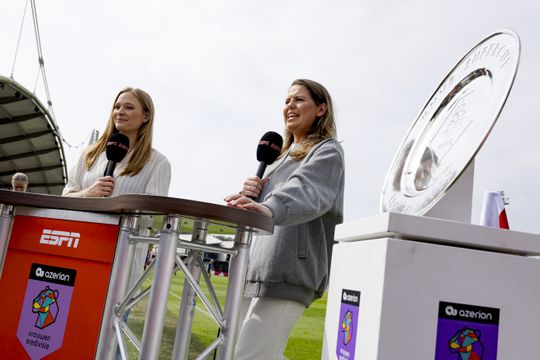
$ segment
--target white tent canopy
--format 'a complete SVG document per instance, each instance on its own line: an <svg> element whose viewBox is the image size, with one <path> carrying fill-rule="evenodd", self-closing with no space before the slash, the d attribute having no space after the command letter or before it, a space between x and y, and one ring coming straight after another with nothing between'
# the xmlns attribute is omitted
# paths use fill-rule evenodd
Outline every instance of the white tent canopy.
<svg viewBox="0 0 540 360"><path fill-rule="evenodd" d="M53 194L60 194L67 180L67 172L64 152L58 127L49 113L36 96L12 79L0 76L0 188L11 188L11 176L16 172L23 172L29 177L29 190L36 193Z"/></svg>
<svg viewBox="0 0 540 360"><path fill-rule="evenodd" d="M219 244L223 247L232 248L232 244L234 243L234 239L232 236L230 241L225 241L221 240L214 236L210 234L206 234L206 244L210 245L214 245ZM180 236L180 240L189 241L191 241L191 234L181 234Z"/></svg>

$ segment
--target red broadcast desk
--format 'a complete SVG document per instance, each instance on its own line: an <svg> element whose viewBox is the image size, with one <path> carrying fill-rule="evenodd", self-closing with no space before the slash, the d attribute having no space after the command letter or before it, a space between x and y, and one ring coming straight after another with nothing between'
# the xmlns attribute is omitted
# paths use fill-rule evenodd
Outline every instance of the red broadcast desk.
<svg viewBox="0 0 540 360"><path fill-rule="evenodd" d="M181 213L193 218L216 218L236 224L241 223L271 231L272 224L266 219L235 209L187 200L140 195L124 195L113 198L82 199L5 191L0 190L0 203L2 207L2 216L0 226L0 308L2 312L2 324L0 328L0 359L90 359L96 356L111 274L119 237L121 218L127 214L142 213L162 214Z"/></svg>

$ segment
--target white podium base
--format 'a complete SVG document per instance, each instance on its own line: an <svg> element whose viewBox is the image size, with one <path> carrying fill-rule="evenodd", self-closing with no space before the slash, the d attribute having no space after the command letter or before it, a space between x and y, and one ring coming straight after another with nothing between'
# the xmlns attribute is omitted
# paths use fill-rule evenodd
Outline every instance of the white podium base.
<svg viewBox="0 0 540 360"><path fill-rule="evenodd" d="M449 241L439 241L446 245L423 242L390 238L367 239L365 232L359 231L359 238L367 240L353 241L350 235L350 226L344 223L347 235L339 231L347 240L334 246L331 270L322 359L372 359L384 360L407 359L459 359L457 351L465 348L450 347L451 340L457 331L466 327L476 333L476 343L469 348L483 353L483 359L538 359L540 328L540 260L523 256L447 245ZM360 291L359 304L352 312L349 331L352 336L346 346L344 309L351 306L344 303L343 292ZM424 218L421 233L434 224L451 226L451 222ZM382 221L387 229L396 225L391 216ZM399 221L405 224L408 218L415 222L417 218L398 215ZM478 226L468 225L475 232L483 232ZM453 312L459 312L462 318L452 318ZM518 252L508 243L509 253ZM375 233L385 233L380 229L373 229L372 222L371 229ZM525 241L529 241L533 235L527 234ZM393 234L400 234L399 225ZM512 232L505 231L510 239ZM498 310L500 317L496 320Z"/></svg>

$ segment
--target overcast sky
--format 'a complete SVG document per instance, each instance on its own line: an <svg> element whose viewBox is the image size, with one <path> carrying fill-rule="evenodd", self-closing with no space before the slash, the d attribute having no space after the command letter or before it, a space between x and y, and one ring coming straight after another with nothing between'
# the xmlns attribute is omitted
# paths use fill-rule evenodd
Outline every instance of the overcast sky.
<svg viewBox="0 0 540 360"><path fill-rule="evenodd" d="M56 119L65 138L72 146L85 141L93 128L103 131L115 95L122 87L129 85L142 88L151 94L156 106L154 147L169 157L173 170L170 196L223 204L222 197L239 190L242 180L256 171L255 151L258 140L268 130L283 132L282 107L290 82L297 78L311 78L324 84L332 94L337 112L338 135L345 150L346 161L345 221L378 213L380 194L386 173L401 142L419 112L442 80L463 55L487 35L502 28L511 28L519 34L522 44L521 63L512 92L493 131L476 158L472 222L478 221L484 190L504 190L511 199L507 211L511 228L522 231L540 233L538 183L540 179L539 135L540 69L540 5L537 1L459 0L281 1L214 0L94 1L88 2L56 1L36 1L45 65ZM0 74L10 77L25 1L2 2L2 18ZM28 8L14 74L14 79L33 91L38 68L31 13ZM38 82L37 93L45 104L42 86Z"/></svg>

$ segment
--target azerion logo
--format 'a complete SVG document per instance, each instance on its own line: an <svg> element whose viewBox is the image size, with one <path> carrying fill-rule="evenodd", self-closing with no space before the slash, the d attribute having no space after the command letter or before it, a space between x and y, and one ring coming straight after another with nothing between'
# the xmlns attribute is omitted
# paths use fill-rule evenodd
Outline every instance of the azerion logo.
<svg viewBox="0 0 540 360"><path fill-rule="evenodd" d="M351 304L349 305L359 306L360 298L360 293L361 292L352 290L342 289L342 303Z"/></svg>
<svg viewBox="0 0 540 360"><path fill-rule="evenodd" d="M458 315L458 311L451 306L447 306L445 309L445 313L449 316L456 316Z"/></svg>
<svg viewBox="0 0 540 360"><path fill-rule="evenodd" d="M347 294L344 290L343 292L343 301L357 303L359 302L359 296L355 294Z"/></svg>
<svg viewBox="0 0 540 360"><path fill-rule="evenodd" d="M487 323L498 324L500 309L475 305L463 304L444 302L440 302L439 307L439 318L443 318L453 320L467 321Z"/></svg>
<svg viewBox="0 0 540 360"><path fill-rule="evenodd" d="M75 281L76 274L76 270L72 269L56 267L48 265L35 263L32 264L29 278L35 280L69 286L73 286Z"/></svg>
<svg viewBox="0 0 540 360"><path fill-rule="evenodd" d="M445 313L449 316L454 316L454 317L458 315L461 317L466 318L478 319L487 320L492 320L492 314L484 312L480 310L474 311L475 310L463 309L458 310L453 307L449 305L445 309Z"/></svg>
<svg viewBox="0 0 540 360"><path fill-rule="evenodd" d="M51 245L58 246L66 246L72 248L77 248L80 238L80 233L64 231L56 230L44 229L41 236L40 241L41 244Z"/></svg>
<svg viewBox="0 0 540 360"><path fill-rule="evenodd" d="M70 281L70 276L69 274L65 274L60 271L49 270L45 271L40 267L38 267L35 271L35 276L38 278L44 278L48 280L55 280L57 281L69 283Z"/></svg>

